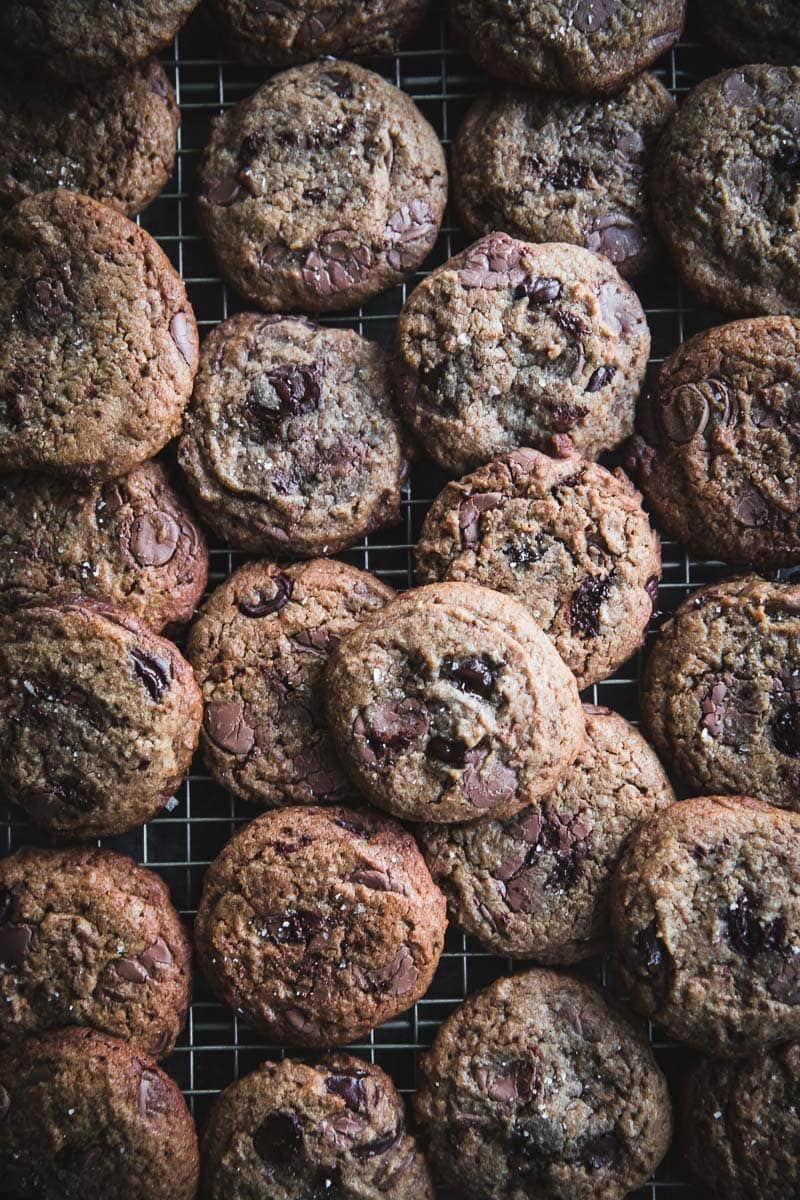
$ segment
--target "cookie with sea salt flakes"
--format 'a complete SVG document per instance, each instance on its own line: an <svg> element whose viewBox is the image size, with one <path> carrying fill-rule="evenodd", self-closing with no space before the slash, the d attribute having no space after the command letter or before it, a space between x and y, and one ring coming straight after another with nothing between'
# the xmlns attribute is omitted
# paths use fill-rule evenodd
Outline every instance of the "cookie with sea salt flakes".
<svg viewBox="0 0 800 1200"><path fill-rule="evenodd" d="M530 244L501 233L490 233L428 275L415 289L401 310L396 337L397 394L401 410L425 450L450 474L462 474L509 450L528 445L566 457L574 453L590 459L618 445L632 432L635 402L643 381L650 345L649 329L638 297L609 261L579 246L560 243Z"/></svg>
<svg viewBox="0 0 800 1200"><path fill-rule="evenodd" d="M409 277L434 246L446 201L447 177L443 151L436 134L409 96L370 71L347 62L327 59L275 75L251 96L216 118L199 170L198 215L225 277L248 299L268 312L300 309L313 312L351 308Z"/></svg>
<svg viewBox="0 0 800 1200"><path fill-rule="evenodd" d="M354 792L339 764L323 717L323 674L326 661L338 642L366 616L394 598L395 592L373 575L340 562L326 559L282 566L262 561L242 566L212 594L190 632L186 651L204 696L204 712L200 746L208 768L224 787L243 799L272 808L288 804L340 802Z"/></svg>

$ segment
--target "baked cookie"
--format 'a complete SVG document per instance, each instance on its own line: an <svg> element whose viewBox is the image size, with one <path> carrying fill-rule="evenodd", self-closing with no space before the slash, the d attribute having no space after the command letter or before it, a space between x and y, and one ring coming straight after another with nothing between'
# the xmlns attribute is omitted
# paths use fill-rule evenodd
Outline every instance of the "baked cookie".
<svg viewBox="0 0 800 1200"><path fill-rule="evenodd" d="M0 208L10 207L28 196L57 187L85 193L133 217L157 197L172 173L176 152L176 137L180 116L171 84L159 62L151 61L85 87L61 84L29 69L25 73L3 74L0 86Z"/></svg>
<svg viewBox="0 0 800 1200"><path fill-rule="evenodd" d="M644 1035L593 984L545 970L531 970L496 982L466 999L441 1026L430 1052L421 1056L417 1113L435 1170L469 1200L619 1200L644 1182L665 1154L671 1134L671 1113L667 1085Z"/></svg>
<svg viewBox="0 0 800 1200"><path fill-rule="evenodd" d="M621 988L634 1008L665 1028L674 1037L715 1055L735 1057L800 1034L800 817L744 796L709 796L679 802L639 827L629 842L612 883L610 914Z"/></svg>
<svg viewBox="0 0 800 1200"><path fill-rule="evenodd" d="M292 807L261 815L234 836L207 871L194 931L199 964L217 996L277 1043L317 1047L353 1041L412 1006L429 988L442 950L446 923L444 898L434 884L413 838L399 825L377 814L340 808Z"/></svg>
<svg viewBox="0 0 800 1200"><path fill-rule="evenodd" d="M635 402L643 381L651 339L639 299L610 262L580 247L564 244L533 245L493 232L425 277L405 303L398 322L396 348L398 398L403 412L427 452L450 474L461 474L512 448L529 445L565 456L576 453L590 459L619 444L632 432Z"/></svg>
<svg viewBox="0 0 800 1200"><path fill-rule="evenodd" d="M704 1059L686 1079L678 1118L683 1152L693 1175L719 1200L782 1200L800 1192L800 1168L796 1151L800 1140L800 1112L796 1103L800 1086L800 1043L792 1042L744 1062Z"/></svg>
<svg viewBox="0 0 800 1200"><path fill-rule="evenodd" d="M629 447L628 463L656 516L660 528L700 556L763 569L781 567L800 561L800 482L796 473L800 436L800 320L781 316L749 319L706 330L678 347L656 371L637 409L636 436Z"/></svg>
<svg viewBox="0 0 800 1200"><path fill-rule="evenodd" d="M745 63L796 63L800 57L800 12L794 0L705 0L700 9L708 35L728 59Z"/></svg>
<svg viewBox="0 0 800 1200"><path fill-rule="evenodd" d="M0 612L4 613L24 604L45 600L60 592L103 598L137 617L156 631L186 625L205 589L208 573L208 553L203 533L185 502L175 493L161 464L147 461L122 478L82 489L55 477L20 473L4 477L0 489Z"/></svg>
<svg viewBox="0 0 800 1200"><path fill-rule="evenodd" d="M706 303L730 315L800 314L800 273L795 269L800 253L800 210L798 206L800 159L797 143L800 126L800 68L756 65L723 72L702 82L689 93L658 144L649 180L654 218L682 280Z"/></svg>
<svg viewBox="0 0 800 1200"><path fill-rule="evenodd" d="M0 1127L0 1174L8 1200L106 1200L120 1194L133 1200L194 1200L198 1183L198 1148L194 1124L177 1084L144 1053L115 1038L87 1028L70 1028L18 1041L0 1052L0 1095L3 1117Z"/></svg>
<svg viewBox="0 0 800 1200"><path fill-rule="evenodd" d="M339 0L334 5L328 0L234 0L211 0L210 8L224 34L226 42L235 57L248 64L284 67L309 61L324 56L360 58L383 54L395 54L401 40L417 30L429 6L429 0Z"/></svg>
<svg viewBox="0 0 800 1200"><path fill-rule="evenodd" d="M680 775L691 793L750 794L777 806L800 810L800 585L770 582L751 575L721 582L692 593L661 628L645 667L641 688L641 713L645 731L664 761Z"/></svg>
<svg viewBox="0 0 800 1200"><path fill-rule="evenodd" d="M312 1065L293 1059L262 1063L258 1069L225 1088L212 1107L202 1138L204 1200L238 1200L249 1195L264 1200L299 1200L307 1197L344 1196L370 1200L433 1200L434 1195L427 1164L406 1129L403 1103L388 1075L378 1067L346 1053L330 1053Z"/></svg>
<svg viewBox="0 0 800 1200"><path fill-rule="evenodd" d="M19 609L0 619L0 786L8 799L22 806L34 822L59 837L94 838L131 830L154 816L177 788L197 746L203 703L190 667L172 643L153 634L129 614L87 597Z"/></svg>
<svg viewBox="0 0 800 1200"><path fill-rule="evenodd" d="M572 963L606 949L608 938L607 902L611 876L628 839L641 822L676 799L656 755L633 726L609 709L585 706L586 742L578 758L552 792L507 820L480 821L458 826L424 825L415 831L433 878L446 894L450 919L494 954L551 963Z"/></svg>
<svg viewBox="0 0 800 1200"><path fill-rule="evenodd" d="M375 529L396 524L400 515L400 489L407 472L403 434L393 408L391 360L383 348L348 329L323 328L301 317L267 317L257 314L238 314L216 327L204 342L193 398L186 415L178 457L194 500L207 523L225 542L251 551L308 556L339 551Z"/></svg>
<svg viewBox="0 0 800 1200"><path fill-rule="evenodd" d="M645 73L628 85L618 96L595 100L510 90L485 94L473 104L460 127L451 152L452 193L459 220L471 237L479 237L498 229L529 242L559 242L579 245L609 258L623 275L631 277L643 269L655 255L655 240L646 188L646 171L657 139L676 107L668 91L654 76Z"/></svg>
<svg viewBox="0 0 800 1200"><path fill-rule="evenodd" d="M323 718L322 675L327 658L342 636L351 631L365 615L381 607L395 596L395 592L372 575L334 560L316 560L284 567L266 562L245 564L214 592L189 634L187 654L201 688L205 704L201 742L202 754L212 774L227 790L246 800L269 807L339 801L354 794L339 765Z"/></svg>
<svg viewBox="0 0 800 1200"><path fill-rule="evenodd" d="M464 40L471 56L489 74L524 85L569 93L600 94L615 92L652 63L678 41L684 27L686 0L649 0L644 6L640 0L450 0L451 25L457 37Z"/></svg>
<svg viewBox="0 0 800 1200"><path fill-rule="evenodd" d="M179 430L183 409L189 398L199 353L195 319L183 283L153 238L118 212L83 195L66 191L49 191L21 201L0 224L0 471L39 470L88 479L116 477L158 452Z"/></svg>
<svg viewBox="0 0 800 1200"><path fill-rule="evenodd" d="M508 593L520 601L551 640L582 688L608 676L642 644L657 593L661 570L660 543L641 506L640 497L624 474L577 458L557 459L526 449L509 452L457 482L448 483L427 512L415 553L417 576L423 584L440 580L471 581Z"/></svg>
<svg viewBox="0 0 800 1200"><path fill-rule="evenodd" d="M21 55L49 73L71 80L109 76L156 53L168 44L200 0L83 0L67 3L62 0L3 0L0 10L0 54L15 63Z"/></svg>
<svg viewBox="0 0 800 1200"><path fill-rule="evenodd" d="M339 756L357 788L376 804L404 819L447 822L472 820L481 816L507 817L554 787L576 756L584 740L584 720L574 677L527 611L510 597L470 583L442 583L409 591L363 621L341 641L328 660L324 680L328 724Z"/></svg>
<svg viewBox="0 0 800 1200"><path fill-rule="evenodd" d="M60 1026L89 1025L132 1043L159 1059L172 1051L186 1017L191 991L191 946L162 879L125 856L109 850L71 848L60 850L23 848L0 862L0 1043Z"/></svg>
<svg viewBox="0 0 800 1200"><path fill-rule="evenodd" d="M199 172L198 215L224 275L244 296L268 312L299 308L315 312L352 307L406 279L420 264L435 244L446 200L447 180L443 151L435 132L409 97L376 74L344 61L323 60L276 75L251 96L215 119Z"/></svg>

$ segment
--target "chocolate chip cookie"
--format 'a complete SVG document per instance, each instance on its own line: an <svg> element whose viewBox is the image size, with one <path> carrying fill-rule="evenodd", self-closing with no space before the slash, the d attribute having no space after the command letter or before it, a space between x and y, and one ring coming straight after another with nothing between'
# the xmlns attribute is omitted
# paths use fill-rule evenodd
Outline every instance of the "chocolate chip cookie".
<svg viewBox="0 0 800 1200"><path fill-rule="evenodd" d="M746 63L796 63L800 57L800 13L794 0L705 0L700 10L709 37L729 59Z"/></svg>
<svg viewBox="0 0 800 1200"><path fill-rule="evenodd" d="M552 793L507 820L480 821L458 826L429 825L416 828L417 837L435 882L443 889L452 921L495 954L554 963L571 963L604 950L608 941L607 899L611 876L628 838L641 822L676 799L656 755L633 726L609 709L585 706L586 742L578 758Z"/></svg>
<svg viewBox="0 0 800 1200"><path fill-rule="evenodd" d="M166 47L200 0L82 0L65 4L63 0L3 0L0 11L0 55L15 63L20 56L31 61L31 68L72 80L114 75L130 64L142 61Z"/></svg>
<svg viewBox="0 0 800 1200"><path fill-rule="evenodd" d="M23 608L0 619L0 786L8 799L22 806L34 822L56 836L90 839L131 830L157 814L178 786L197 745L203 702L189 665L171 642L156 636L131 616L100 601L81 598Z"/></svg>
<svg viewBox="0 0 800 1200"><path fill-rule="evenodd" d="M216 120L199 171L198 215L224 275L244 296L268 312L299 308L313 312L354 307L408 277L434 247L448 191L444 155L436 134L409 97L372 72L347 62L325 60L281 73Z"/></svg>
<svg viewBox="0 0 800 1200"><path fill-rule="evenodd" d="M470 997L442 1024L431 1051L421 1057L417 1113L435 1170L469 1200L619 1200L644 1182L667 1151L672 1127L668 1089L645 1037L593 984L549 971L533 970L502 979Z"/></svg>
<svg viewBox="0 0 800 1200"><path fill-rule="evenodd" d="M197 365L198 341L195 319L181 280L152 237L119 213L86 196L66 191L49 191L21 201L0 224L0 471L39 470L87 479L110 478L124 473L159 451L177 432Z"/></svg>
<svg viewBox="0 0 800 1200"><path fill-rule="evenodd" d="M158 876L116 852L94 849L53 850L25 848L0 861L0 1041L4 1042L59 1026L89 1025L128 1041L160 1059L172 1050L185 1020L191 992L191 947L165 885Z"/></svg>
<svg viewBox="0 0 800 1200"><path fill-rule="evenodd" d="M434 1193L427 1166L413 1139L406 1131L404 1105L390 1078L378 1067L347 1053L329 1054L312 1065L294 1059L262 1063L257 1070L225 1088L213 1105L202 1139L205 1200L237 1200L248 1195L266 1200L297 1200L301 1197L350 1196L365 1200L433 1200Z"/></svg>
<svg viewBox="0 0 800 1200"><path fill-rule="evenodd" d="M194 929L199 965L217 995L275 1042L314 1047L346 1043L365 1036L370 1029L408 1009L428 990L439 960L446 926L444 898L434 884L413 838L395 822L373 813L339 808L292 807L261 815L234 836L207 871Z"/></svg>
<svg viewBox="0 0 800 1200"><path fill-rule="evenodd" d="M629 449L628 462L658 520L660 528L701 556L764 569L787 566L800 560L800 482L796 470L800 444L800 320L788 317L766 317L739 321L702 332L677 348L656 372L638 407L635 437Z"/></svg>
<svg viewBox="0 0 800 1200"><path fill-rule="evenodd" d="M493 232L425 277L406 302L399 318L396 345L398 396L403 412L426 451L450 474L461 474L512 448L530 445L565 456L576 453L592 459L617 445L632 432L635 401L643 380L651 339L641 303L610 262L580 247L564 244L533 245Z"/></svg>
<svg viewBox="0 0 800 1200"><path fill-rule="evenodd" d="M457 482L450 482L434 501L424 521L416 551L417 576L422 582L470 580L511 594L527 608L584 687L608 676L642 644L655 600L661 568L659 539L651 528L637 493L625 475L577 458L557 459L528 449L509 452Z"/></svg>
<svg viewBox="0 0 800 1200"><path fill-rule="evenodd" d="M105 1200L114 1195L123 1195L133 1200L194 1200L198 1183L198 1148L194 1124L178 1086L150 1057L121 1041L90 1029L69 1028L16 1042L0 1052L0 1179L8 1200Z"/></svg>
<svg viewBox="0 0 800 1200"><path fill-rule="evenodd" d="M185 502L175 492L162 465L148 461L122 478L82 489L55 477L20 473L4 477L0 491L0 613L65 592L103 598L133 614L156 631L186 625L206 587L208 571L208 554L204 535Z"/></svg>
<svg viewBox="0 0 800 1200"><path fill-rule="evenodd" d="M800 816L742 796L709 796L679 802L637 829L624 853L612 885L610 912L621 988L632 1005L677 1038L712 1054L731 1058L800 1034Z"/></svg>
<svg viewBox="0 0 800 1200"><path fill-rule="evenodd" d="M542 631L515 599L470 583L441 583L407 592L379 611L369 615L334 649L326 667L324 685L329 727L339 756L357 788L379 806L405 819L444 822L472 820L481 816L508 816L552 789L577 755L586 733L575 679Z"/></svg>
<svg viewBox="0 0 800 1200"><path fill-rule="evenodd" d="M211 597L189 635L187 653L203 693L205 707L200 748L210 771L226 789L245 800L268 806L343 800L353 794L336 757L323 717L322 674L328 657L343 635L354 629L362 618L394 598L395 592L372 575L334 560L316 560L284 567L269 563L251 563L239 568Z"/></svg>
<svg viewBox="0 0 800 1200"><path fill-rule="evenodd" d="M800 1191L800 1168L795 1150L800 1142L800 1043L792 1042L744 1062L704 1060L691 1073L684 1085L679 1124L683 1151L691 1172L719 1200L781 1200Z"/></svg>
<svg viewBox="0 0 800 1200"><path fill-rule="evenodd" d="M774 583L749 575L698 590L680 606L670 621L663 625L647 662L641 685L641 713L645 730L661 757L678 772L692 793L751 794L780 807L800 809L800 585Z"/></svg>
<svg viewBox="0 0 800 1200"><path fill-rule="evenodd" d="M682 34L687 0L605 0L450 0L451 25L456 36L464 40L471 56L491 75L529 86L570 93L599 94L615 92L674 45Z"/></svg>
<svg viewBox="0 0 800 1200"><path fill-rule="evenodd" d="M756 65L723 72L701 83L689 93L658 144L649 181L655 221L683 280L705 303L731 315L800 314L800 275L795 268L800 254L800 144L800 68Z"/></svg>
<svg viewBox="0 0 800 1200"><path fill-rule="evenodd" d="M234 56L246 63L283 67L306 62L323 56L366 57L382 54L395 54L401 40L415 31L422 21L429 6L429 0L372 0L367 4L360 0L260 0L211 0L210 7Z"/></svg>
<svg viewBox="0 0 800 1200"><path fill-rule="evenodd" d="M460 127L450 155L453 195L458 218L470 236L479 237L498 229L530 242L564 242L579 245L609 258L624 276L635 275L654 257L655 243L646 186L646 173L657 139L676 107L668 91L654 76L645 73L628 85L618 96L597 100L509 90L484 95L473 104Z"/></svg>
<svg viewBox="0 0 800 1200"><path fill-rule="evenodd" d="M5 74L0 81L0 208L9 207L30 195L57 187L85 193L133 217L159 194L172 173L176 151L176 134L180 119L174 93L161 64L151 61L86 87L61 84L40 74Z"/></svg>
<svg viewBox="0 0 800 1200"><path fill-rule="evenodd" d="M203 344L200 367L179 450L179 461L198 509L215 532L228 543L247 550L306 556L339 551L374 530L397 523L400 515L400 489L407 472L405 438L394 411L391 360L383 348L348 329L323 328L303 318L238 314L216 327Z"/></svg>

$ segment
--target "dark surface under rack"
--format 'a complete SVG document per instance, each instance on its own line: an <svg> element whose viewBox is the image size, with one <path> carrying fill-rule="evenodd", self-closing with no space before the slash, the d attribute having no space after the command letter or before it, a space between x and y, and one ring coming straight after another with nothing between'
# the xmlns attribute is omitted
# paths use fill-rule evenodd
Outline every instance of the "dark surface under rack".
<svg viewBox="0 0 800 1200"><path fill-rule="evenodd" d="M209 27L201 7L162 58L175 85L182 116L176 171L164 192L139 221L154 234L186 282L203 336L224 318L246 306L219 278L212 253L198 231L193 204L195 173L213 115L249 95L268 75L267 69L245 68L217 57L220 40ZM137 833L103 841L158 871L169 885L175 903L189 922L197 909L205 869L234 832L257 813L253 807L236 800L210 779L199 757L163 814ZM451 929L437 975L427 996L401 1017L380 1027L351 1049L384 1067L404 1094L414 1091L416 1052L429 1046L440 1023L467 994L513 969L511 961L487 954L472 940ZM197 979L186 1029L165 1066L181 1085L199 1124L218 1090L268 1057L280 1057L282 1050L268 1043L212 997L201 977ZM487 88L487 82L449 35L442 0L436 0L422 33L396 57L373 60L365 64L410 94L448 147L472 98ZM436 469L425 464L414 471L405 492L400 525L369 538L340 557L373 572L399 589L414 585L412 550L428 505L445 480ZM681 285L664 257L634 284L644 304L651 330L653 362L663 359L680 341L723 318L700 307ZM726 574L723 565L691 559L676 543L665 542L658 611L669 612L693 588ZM656 65L655 72L677 97L721 66L691 25L682 42ZM322 318L327 323L348 327L391 347L395 320L414 281L380 296L356 312ZM637 720L639 675L646 649L606 681L588 690L584 698ZM636 1200L661 1200L675 1194L686 1200L704 1200L704 1194L687 1185L676 1157L670 1153L653 1180L635 1194ZM0 853L45 840L16 810L0 806ZM690 1056L652 1028L651 1037L659 1060L671 1079L679 1077ZM468 243L449 214L427 268L436 267ZM212 544L210 588L217 586L246 556ZM607 962L595 958L579 968L587 976L607 983Z"/></svg>

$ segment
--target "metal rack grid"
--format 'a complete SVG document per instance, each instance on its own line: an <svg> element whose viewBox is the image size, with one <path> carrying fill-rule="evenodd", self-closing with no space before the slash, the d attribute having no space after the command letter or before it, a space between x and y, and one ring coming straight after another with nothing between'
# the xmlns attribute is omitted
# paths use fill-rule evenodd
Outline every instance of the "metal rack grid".
<svg viewBox="0 0 800 1200"><path fill-rule="evenodd" d="M139 221L155 235L185 280L203 334L244 305L220 279L210 250L199 234L193 210L194 174L212 116L250 94L269 73L218 59L219 40L199 10L162 59L173 78L182 114L175 171L166 189ZM190 922L196 910L205 869L235 830L255 815L255 809L234 799L209 778L199 757L164 813L137 833L103 841L158 871L170 886L174 902ZM414 1090L416 1051L429 1045L441 1021L467 994L514 968L512 962L486 954L471 940L451 929L437 975L427 996L405 1015L378 1028L352 1049L384 1067L405 1094ZM166 1066L182 1087L199 1124L218 1090L268 1057L282 1054L212 998L202 978L197 979L186 1029ZM393 59L378 59L367 64L413 97L448 147L469 103L488 83L449 37L443 0L434 0L433 10L420 36ZM413 584L412 548L428 505L445 480L430 464L415 469L404 493L401 523L341 555L346 561L373 571L399 589ZM653 362L661 361L683 338L722 319L687 297L669 265L663 259L635 284L645 306L653 337ZM691 560L678 545L666 541L659 608L669 612L690 590L725 573L721 564ZM720 66L691 28L679 46L660 61L655 73L678 96ZM395 320L413 280L378 297L356 312L324 318L329 323L351 327L389 347ZM608 680L588 690L586 700L610 706L632 720L637 718L638 680L643 657L641 653ZM651 1182L634 1194L637 1200L660 1200L679 1193L683 1200L704 1200L684 1179L672 1153ZM0 807L0 850L7 853L23 844L45 844L46 839L11 809ZM689 1054L650 1030L656 1054L670 1078L681 1075ZM449 214L427 269L440 264L467 243ZM210 589L220 583L246 556L212 544ZM588 976L606 982L607 964L598 958L579 968Z"/></svg>

